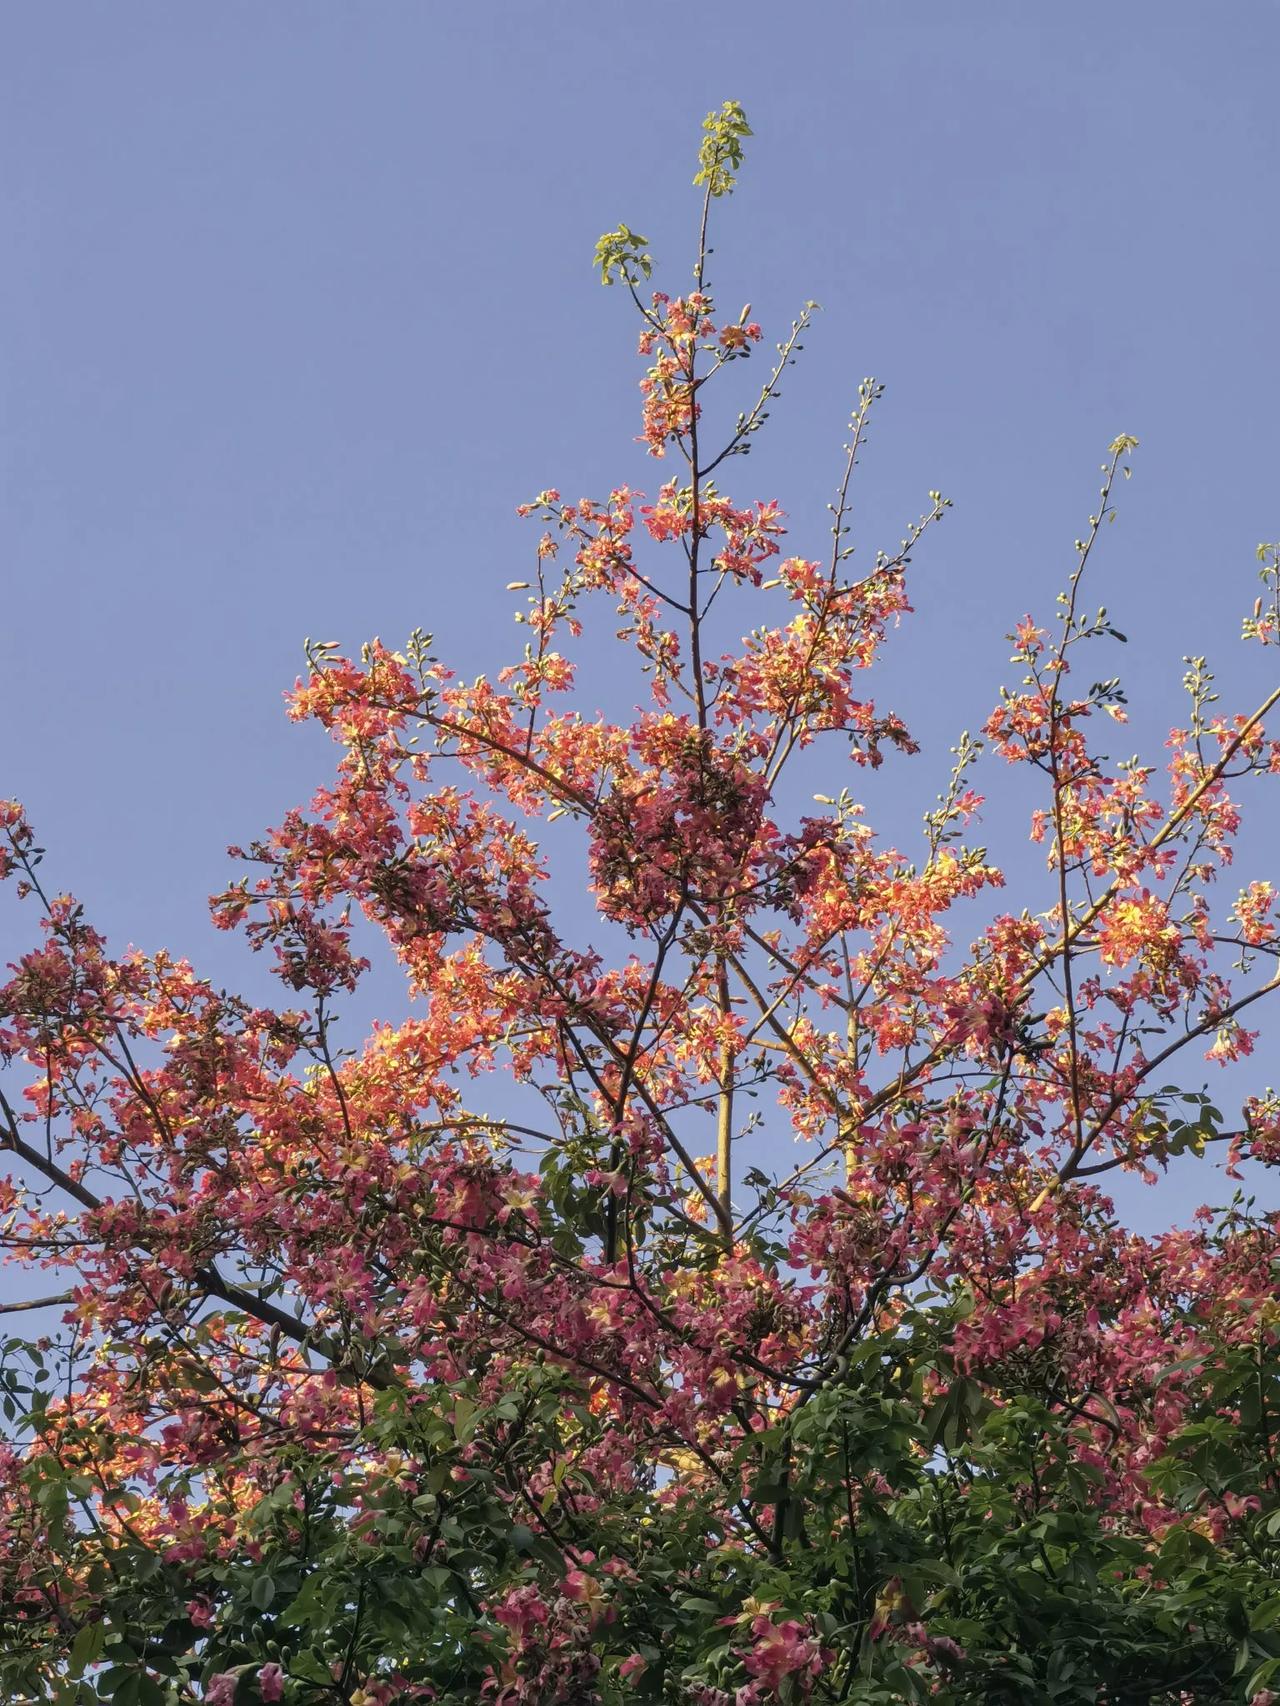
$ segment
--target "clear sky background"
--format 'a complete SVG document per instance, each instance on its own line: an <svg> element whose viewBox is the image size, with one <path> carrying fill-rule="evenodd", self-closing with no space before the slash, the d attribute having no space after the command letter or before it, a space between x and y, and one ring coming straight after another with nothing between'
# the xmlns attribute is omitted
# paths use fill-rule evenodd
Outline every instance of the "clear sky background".
<svg viewBox="0 0 1280 1706"><path fill-rule="evenodd" d="M858 540L891 548L937 486L956 506L919 560L918 613L895 639L876 696L906 715L925 752L876 779L882 815L912 826L943 780L955 734L982 721L1010 670L1004 632L1026 610L1047 616L1097 492L1097 464L1119 431L1143 441L1094 584L1134 642L1120 659L1134 706L1130 745L1152 754L1181 711L1182 656L1206 651L1243 708L1270 686L1275 657L1239 647L1239 618L1254 599L1255 543L1279 535L1276 280L1280 273L1280 8L1271 0L1037 4L1032 0L820 0L812 5L390 0L0 6L0 662L4 683L1 793L24 798L47 848L51 881L77 891L114 941L185 952L219 982L244 983L243 947L209 928L204 898L227 880L226 843L247 840L328 775L327 749L281 714L305 637L397 643L422 623L465 675L505 662L518 640L504 583L527 571L532 537L513 506L549 483L575 495L657 483L638 447L634 327L620 292L602 290L589 265L595 236L622 219L648 234L671 289L686 284L697 210L690 183L701 115L730 95L744 102L755 131L742 186L724 212L712 277L733 309L748 299L772 340L810 296L825 308L766 438L734 475L735 496L777 497L794 518L793 550L821 552L846 413L864 373L890 386L859 484ZM1247 876L1277 874L1278 794L1251 822ZM1026 801L1015 795L989 822L992 847L1022 871ZM26 945L0 910L3 959Z"/></svg>

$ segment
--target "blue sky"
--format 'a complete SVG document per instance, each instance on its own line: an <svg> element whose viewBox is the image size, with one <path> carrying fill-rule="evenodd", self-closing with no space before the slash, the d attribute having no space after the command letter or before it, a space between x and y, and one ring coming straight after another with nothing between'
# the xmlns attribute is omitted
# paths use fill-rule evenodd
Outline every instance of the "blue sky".
<svg viewBox="0 0 1280 1706"><path fill-rule="evenodd" d="M553 482L574 494L655 482L636 444L634 329L622 298L592 277L594 237L623 218L648 235L674 289L686 281L696 209L689 183L701 114L730 95L743 101L755 130L743 183L723 217L712 281L779 336L806 297L824 308L766 439L736 474L735 495L779 498L803 555L821 550L847 408L864 373L889 385L858 493L861 548L894 543L937 486L956 506L920 560L916 616L895 640L876 695L906 714L925 752L876 784L884 816L912 825L944 778L951 740L984 717L1009 669L1003 633L1026 609L1047 615L1097 491L1096 465L1118 431L1143 442L1095 583L1125 631L1134 745L1152 753L1179 712L1183 654L1206 651L1243 706L1269 687L1273 658L1239 648L1239 616L1252 603L1255 543L1280 534L1275 308L1280 10L1270 0L1046 7L1008 0L762 4L307 3L131 4L10 7L0 28L0 213L7 239L0 283L0 661L5 685L2 793L23 797L50 852L51 879L77 891L113 938L188 953L218 981L242 982L241 949L208 928L204 897L226 880L225 844L249 838L325 778L327 752L280 710L307 634L352 645L427 625L465 675L502 663L516 643L506 582L526 572L532 539L513 506ZM1265 795L1241 877L1266 874L1280 812ZM1018 852L1026 802L1015 796L991 821L992 847Z"/></svg>

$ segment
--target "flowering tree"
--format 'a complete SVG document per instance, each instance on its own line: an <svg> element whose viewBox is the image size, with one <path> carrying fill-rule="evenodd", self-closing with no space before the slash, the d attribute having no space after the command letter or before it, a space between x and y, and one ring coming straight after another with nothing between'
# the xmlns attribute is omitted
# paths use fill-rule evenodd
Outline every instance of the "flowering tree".
<svg viewBox="0 0 1280 1706"><path fill-rule="evenodd" d="M291 712L328 728L340 749L335 780L240 857L247 873L213 901L215 921L271 957L287 994L271 1009L221 991L166 953L114 955L74 901L43 886L38 847L18 805L3 807L3 870L38 910L43 934L0 993L5 1247L60 1328L8 1343L0 1376L10 1441L0 1460L0 1671L7 1697L142 1706L197 1702L749 1705L775 1701L1270 1701L1280 1686L1278 1220L1244 1202L1152 1239L1124 1230L1103 1191L1118 1168L1157 1179L1175 1157L1220 1146L1229 1166L1280 1159L1280 1104L1256 1094L1235 1120L1170 1081L1174 1062L1247 1056L1254 1005L1280 983L1276 893L1266 880L1224 887L1243 788L1280 766L1261 708L1226 713L1200 660L1166 768L1107 760L1097 736L1126 715L1117 681L1078 686L1077 661L1114 631L1084 585L1135 440L1117 438L1055 622L1017 626L1015 678L985 726L986 753L1035 773L1044 888L1007 907L1000 869L971 840L982 741L965 739L915 855L879 840L849 787L788 819L800 780L914 751L908 727L859 685L908 603L910 556L947 507L936 492L898 550L854 569L847 494L879 386L861 386L824 557L783 556L778 506L733 501L719 482L750 448L805 330L801 314L749 406L716 433L707 388L755 354L761 327L719 312L706 272L708 219L740 169L747 122L734 102L705 121L693 289L653 293L645 240L623 225L597 246L602 277L631 297L641 325L643 441L666 475L654 493L569 502L550 489L522 508L542 529L523 603L524 653L492 678L458 682L419 633L402 653L313 646ZM380 937L405 971L409 1017L344 1048L338 1014ZM633 663L642 709L615 721L575 701L575 651L604 624ZM1280 641L1280 553L1268 546L1247 641ZM585 867L593 909L552 904L549 875Z"/></svg>

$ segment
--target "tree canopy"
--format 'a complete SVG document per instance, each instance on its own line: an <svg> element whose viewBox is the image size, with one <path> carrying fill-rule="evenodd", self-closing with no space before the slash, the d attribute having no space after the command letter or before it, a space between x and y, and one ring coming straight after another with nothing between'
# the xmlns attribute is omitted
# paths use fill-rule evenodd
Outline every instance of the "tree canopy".
<svg viewBox="0 0 1280 1706"><path fill-rule="evenodd" d="M334 777L250 847L212 915L268 959L284 990L273 1007L219 988L166 952L114 951L74 900L47 883L35 833L16 802L0 808L0 868L40 919L0 992L5 1244L38 1330L8 1337L0 1370L0 1676L7 1699L119 1705L593 1706L925 1701L1267 1704L1280 1694L1278 1218L1244 1193L1185 1227L1142 1237L1119 1222L1106 1179L1216 1153L1234 1176L1280 1160L1280 1102L1261 1086L1229 1117L1203 1091L1204 1063L1244 1060L1280 954L1273 884L1228 871L1245 797L1280 770L1266 703L1227 710L1203 659L1189 661L1186 714L1161 763L1107 756L1127 713L1121 682L1091 660L1122 641L1090 583L1136 440L1116 437L1053 618L1017 622L1011 679L902 851L867 822L857 778L915 751L908 721L867 697L869 671L912 599L912 558L949 506L935 491L894 549L854 554L850 492L880 385L860 386L830 515L787 556L779 505L728 496L805 335L804 309L741 408L718 404L762 358L763 328L713 293L707 233L742 168L748 121L733 101L704 122L692 288L657 291L647 240L624 224L599 240L596 265L639 316L643 443L659 467L655 489L571 501L549 488L521 507L538 534L529 579L512 582L524 647L487 677L459 680L425 633L351 657L315 643L290 707L336 742ZM983 797L1009 765L1034 780L1041 877L1016 898L978 835ZM378 951L403 968L407 1015L352 1040L342 1010ZM1280 642L1280 551L1267 545L1245 644ZM638 710L598 713L574 672L590 655Z"/></svg>

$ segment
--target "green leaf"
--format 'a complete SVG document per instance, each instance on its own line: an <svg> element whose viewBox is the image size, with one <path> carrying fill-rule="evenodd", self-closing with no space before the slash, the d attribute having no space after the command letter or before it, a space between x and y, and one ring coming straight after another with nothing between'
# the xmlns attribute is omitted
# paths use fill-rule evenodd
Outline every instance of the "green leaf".
<svg viewBox="0 0 1280 1706"><path fill-rule="evenodd" d="M105 1622L97 1621L84 1625L76 1634L68 1658L68 1665L71 1676L76 1679L80 1678L88 1668L97 1662L103 1651L107 1631Z"/></svg>

